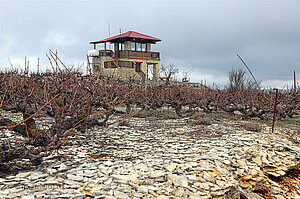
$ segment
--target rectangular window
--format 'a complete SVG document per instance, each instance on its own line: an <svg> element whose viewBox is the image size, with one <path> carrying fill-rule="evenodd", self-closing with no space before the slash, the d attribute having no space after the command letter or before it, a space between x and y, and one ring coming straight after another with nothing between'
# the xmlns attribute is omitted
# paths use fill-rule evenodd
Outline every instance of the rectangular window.
<svg viewBox="0 0 300 199"><path fill-rule="evenodd" d="M136 43L136 51L141 51L142 49L142 43Z"/></svg>
<svg viewBox="0 0 300 199"><path fill-rule="evenodd" d="M133 65L134 63L130 61L119 61L119 67L129 68L133 68L134 66Z"/></svg>
<svg viewBox="0 0 300 199"><path fill-rule="evenodd" d="M106 61L105 63L104 61L104 68L107 68L105 69L110 68L116 68L117 67L115 62L110 61Z"/></svg>
<svg viewBox="0 0 300 199"><path fill-rule="evenodd" d="M134 51L136 50L136 43L135 42L131 42L131 50Z"/></svg>
<svg viewBox="0 0 300 199"><path fill-rule="evenodd" d="M122 50L120 51L124 50L124 43L119 43L119 49L117 50Z"/></svg>
<svg viewBox="0 0 300 199"><path fill-rule="evenodd" d="M144 43L142 43L142 51L146 52L146 44Z"/></svg>

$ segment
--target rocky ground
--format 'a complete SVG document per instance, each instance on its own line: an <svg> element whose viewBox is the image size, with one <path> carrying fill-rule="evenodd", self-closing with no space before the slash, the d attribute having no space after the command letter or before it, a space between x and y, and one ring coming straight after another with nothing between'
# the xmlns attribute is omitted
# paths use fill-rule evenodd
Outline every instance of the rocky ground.
<svg viewBox="0 0 300 199"><path fill-rule="evenodd" d="M44 159L43 163L36 168L0 178L0 198L104 198L112 199L117 198L193 198L258 198L300 198L300 174L299 170L300 148L295 139L291 142L290 135L295 133L292 129L277 128L273 134L268 126L260 124L252 129L252 122L235 120L224 117L210 121L191 122L191 118L173 119L160 119L156 117L148 117L144 118L134 117L125 122L119 123L103 128L98 128L91 129L84 133L79 132L69 140L65 144L58 152ZM14 136L8 132L0 134L1 142Z"/></svg>

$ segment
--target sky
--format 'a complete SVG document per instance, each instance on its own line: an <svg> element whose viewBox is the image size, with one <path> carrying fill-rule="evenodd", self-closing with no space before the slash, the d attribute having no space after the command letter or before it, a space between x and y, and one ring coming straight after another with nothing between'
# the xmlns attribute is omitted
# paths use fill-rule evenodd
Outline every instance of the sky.
<svg viewBox="0 0 300 199"><path fill-rule="evenodd" d="M161 53L161 64L166 66L173 63L180 71L176 76L179 81L182 77L182 72L192 70L190 77L192 82L205 82L210 85L215 84L221 87L228 83L228 74L230 70L241 68L247 70L235 54L240 55L248 65L257 80L262 81L261 86L266 87L277 87L281 88L293 85L293 71L296 71L296 78L300 78L300 1L243 0L237 1L220 0L216 1L166 1L162 0L144 1L100 1L92 0L82 1L66 0L62 1L48 0L17 0L0 0L0 69L9 68L11 62L14 67L24 67L24 56L29 60L31 70L36 70L38 57L40 60L40 68L45 70L51 68L46 55L50 49L58 50L59 56L66 64L78 66L87 63L86 58L87 52L93 47L88 43L119 34L132 30L162 39L162 41L152 46L152 51L157 51ZM248 70L246 74L250 77Z"/></svg>

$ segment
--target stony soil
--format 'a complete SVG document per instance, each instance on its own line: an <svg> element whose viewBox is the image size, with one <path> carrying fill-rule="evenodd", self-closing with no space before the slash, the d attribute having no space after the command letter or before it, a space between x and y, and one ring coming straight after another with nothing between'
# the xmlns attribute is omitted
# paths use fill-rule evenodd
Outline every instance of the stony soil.
<svg viewBox="0 0 300 199"><path fill-rule="evenodd" d="M289 129L277 128L273 134L268 126L259 123L259 128L249 128L249 121L233 120L225 117L208 122L200 123L190 122L190 118L174 119L159 119L155 117L147 117L145 118L131 118L121 124L115 124L105 128L97 128L91 129L84 133L79 132L65 143L56 153L44 159L43 163L36 168L31 165L31 169L26 167L26 160L14 164L23 164L29 171L21 171L17 174L7 171L7 175L0 179L0 198L106 198L110 199L115 198L193 198L278 198L300 198L300 174L299 170L300 150L299 143L290 141L290 136L296 133ZM3 131L0 136L2 142L13 137L12 133Z"/></svg>

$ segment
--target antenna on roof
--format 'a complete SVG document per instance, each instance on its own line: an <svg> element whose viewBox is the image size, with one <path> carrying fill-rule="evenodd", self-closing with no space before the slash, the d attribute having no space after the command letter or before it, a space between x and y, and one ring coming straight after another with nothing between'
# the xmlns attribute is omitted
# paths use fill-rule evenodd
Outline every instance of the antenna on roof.
<svg viewBox="0 0 300 199"><path fill-rule="evenodd" d="M108 32L110 38L110 21L108 19Z"/></svg>
<svg viewBox="0 0 300 199"><path fill-rule="evenodd" d="M121 27L119 30L121 36Z"/></svg>
<svg viewBox="0 0 300 199"><path fill-rule="evenodd" d="M108 19L108 32L110 38L110 21ZM111 50L111 43L109 43L109 50Z"/></svg>

